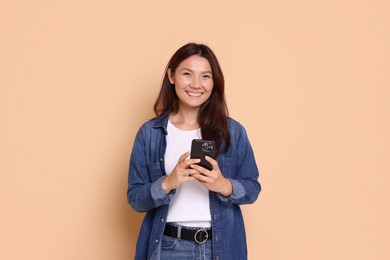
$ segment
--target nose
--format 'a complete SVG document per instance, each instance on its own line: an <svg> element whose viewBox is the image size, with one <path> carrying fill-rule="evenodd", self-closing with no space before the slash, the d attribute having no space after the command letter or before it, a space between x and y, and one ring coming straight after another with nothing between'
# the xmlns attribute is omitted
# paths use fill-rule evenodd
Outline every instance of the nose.
<svg viewBox="0 0 390 260"><path fill-rule="evenodd" d="M201 77L194 77L191 83L191 87L195 89L197 89L201 88L202 84L202 82L200 78Z"/></svg>

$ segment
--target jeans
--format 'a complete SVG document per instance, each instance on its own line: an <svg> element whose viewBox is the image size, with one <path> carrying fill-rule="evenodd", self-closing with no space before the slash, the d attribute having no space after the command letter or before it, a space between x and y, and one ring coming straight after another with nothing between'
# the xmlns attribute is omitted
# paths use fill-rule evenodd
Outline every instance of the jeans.
<svg viewBox="0 0 390 260"><path fill-rule="evenodd" d="M212 260L212 240L210 239L203 244L199 244L193 241L184 240L180 240L176 238L163 235L161 245L161 260L169 260L173 259L188 260Z"/></svg>

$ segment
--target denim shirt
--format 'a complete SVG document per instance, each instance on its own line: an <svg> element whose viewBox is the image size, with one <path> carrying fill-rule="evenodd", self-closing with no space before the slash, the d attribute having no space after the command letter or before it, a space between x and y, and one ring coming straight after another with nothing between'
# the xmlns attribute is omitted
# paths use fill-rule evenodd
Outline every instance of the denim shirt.
<svg viewBox="0 0 390 260"><path fill-rule="evenodd" d="M136 135L130 160L127 196L128 202L137 212L146 212L137 241L135 259L143 260L147 259L154 260L160 259L161 242L168 212L169 203L175 194L175 189L166 195L162 188L162 180L166 175L164 163L164 157L166 146L167 123L169 113L167 112L157 118L143 124ZM242 214L239 205L254 203L260 193L261 187L258 181L259 174L252 149L243 125L228 117L228 126L231 137L231 148L225 152L222 145L221 151L216 158L220 169L225 178L231 180L233 191L229 197L210 191L209 193L213 246L213 260L236 260L247 259L246 236Z"/></svg>

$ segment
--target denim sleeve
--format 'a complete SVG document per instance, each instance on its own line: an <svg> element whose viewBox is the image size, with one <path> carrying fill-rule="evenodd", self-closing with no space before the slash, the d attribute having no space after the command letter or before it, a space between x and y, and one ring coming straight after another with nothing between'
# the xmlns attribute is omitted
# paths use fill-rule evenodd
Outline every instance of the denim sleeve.
<svg viewBox="0 0 390 260"><path fill-rule="evenodd" d="M134 143L132 153L130 159L130 163L128 175L128 181L127 198L128 202L132 207L135 210L139 212L145 212L165 204L169 203L174 193L174 191L168 194L165 194L162 188L162 184L163 176L155 180L151 175L152 169L154 168L147 164L146 152L144 136L145 136L141 129L137 134Z"/></svg>
<svg viewBox="0 0 390 260"><path fill-rule="evenodd" d="M163 177L161 177L157 180L151 185L151 192L152 198L154 201L155 205L159 206L161 205L168 204L171 200L176 190L172 190L170 193L166 194L162 188L162 182L165 177L164 175Z"/></svg>
<svg viewBox="0 0 390 260"><path fill-rule="evenodd" d="M229 196L224 196L220 194L217 195L219 199L227 205L234 204L249 204L255 202L261 190L261 186L258 180L259 174L258 168L255 159L254 154L244 127L237 123L232 132L232 142L230 149L234 149L237 165L237 171L234 178L229 179L232 185L232 194Z"/></svg>
<svg viewBox="0 0 390 260"><path fill-rule="evenodd" d="M235 201L238 201L245 197L245 189L243 185L238 181L234 179L229 179L232 185L232 194L229 196L224 196L218 193L217 195L219 199L228 205L232 204L234 200Z"/></svg>

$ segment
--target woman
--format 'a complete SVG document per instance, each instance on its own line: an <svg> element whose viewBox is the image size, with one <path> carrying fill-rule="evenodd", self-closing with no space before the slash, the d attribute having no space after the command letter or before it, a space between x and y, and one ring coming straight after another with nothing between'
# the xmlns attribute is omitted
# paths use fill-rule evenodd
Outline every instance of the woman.
<svg viewBox="0 0 390 260"><path fill-rule="evenodd" d="M246 239L243 219L239 205L252 203L256 200L261 189L258 179L259 174L252 149L245 130L239 123L229 117L224 92L224 77L217 59L209 47L201 44L189 43L177 50L168 63L160 92L153 109L157 117L147 122L141 127L136 136L130 161L127 197L129 204L137 211L146 213L138 238L135 259L247 259ZM206 160L212 165L211 171L198 165L200 159L189 159L192 139L211 140L215 142L216 154L215 159L206 156Z"/></svg>

